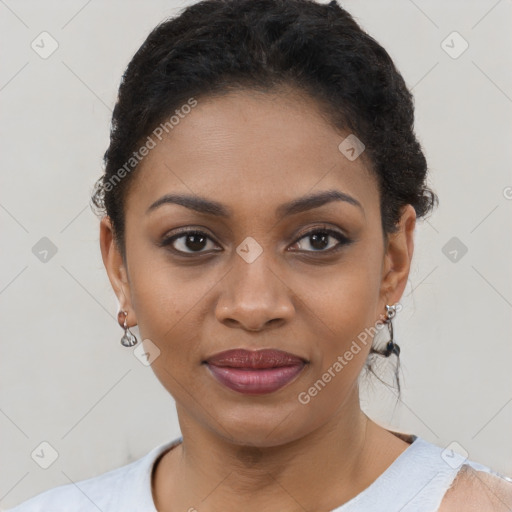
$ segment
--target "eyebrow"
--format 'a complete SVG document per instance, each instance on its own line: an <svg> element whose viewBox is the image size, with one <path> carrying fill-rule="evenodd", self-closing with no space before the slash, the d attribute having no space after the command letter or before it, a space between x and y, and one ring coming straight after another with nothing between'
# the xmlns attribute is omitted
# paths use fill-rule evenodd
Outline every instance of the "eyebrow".
<svg viewBox="0 0 512 512"><path fill-rule="evenodd" d="M359 208L364 214L364 209L358 200L346 193L336 190L327 190L321 192L310 194L280 205L276 210L276 214L279 218L300 213L312 209L320 207L328 203L336 201L346 202ZM177 204L204 214L227 218L231 217L232 213L231 209L220 203L197 195L175 194L166 194L150 205L146 212L148 214L164 204Z"/></svg>

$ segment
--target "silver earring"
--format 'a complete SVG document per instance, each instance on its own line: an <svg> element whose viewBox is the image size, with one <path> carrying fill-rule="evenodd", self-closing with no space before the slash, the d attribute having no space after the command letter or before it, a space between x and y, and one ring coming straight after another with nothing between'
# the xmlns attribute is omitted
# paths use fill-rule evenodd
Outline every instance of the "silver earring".
<svg viewBox="0 0 512 512"><path fill-rule="evenodd" d="M125 332L121 340L121 344L126 347L132 347L138 343L136 336L131 332L127 326L127 311L119 311L118 318L120 324L121 322L121 315L124 315L123 327Z"/></svg>
<svg viewBox="0 0 512 512"><path fill-rule="evenodd" d="M387 344L384 354L385 357L389 357L393 352L398 358L400 354L400 349L399 345L394 342L393 329L392 320L396 314L396 308L397 304L391 306L386 304L386 318L385 322L388 326L389 331L390 335L390 339Z"/></svg>

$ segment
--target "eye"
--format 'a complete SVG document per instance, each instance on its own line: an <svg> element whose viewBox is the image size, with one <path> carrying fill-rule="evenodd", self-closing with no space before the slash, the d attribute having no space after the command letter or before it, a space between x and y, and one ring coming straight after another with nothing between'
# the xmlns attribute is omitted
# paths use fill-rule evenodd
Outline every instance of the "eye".
<svg viewBox="0 0 512 512"><path fill-rule="evenodd" d="M204 231L185 229L176 234L166 237L158 244L162 247L171 246L171 250L176 253L183 255L199 254L219 250L215 248L216 244ZM292 247L297 247L306 252L318 252L327 253L334 252L343 246L352 242L342 233L335 230L327 228L315 228L302 235L295 243ZM329 243L329 239L338 241L338 243L333 245ZM302 247L302 240L307 240L306 247ZM308 245L313 249L308 249ZM210 242L210 248L207 247Z"/></svg>
<svg viewBox="0 0 512 512"><path fill-rule="evenodd" d="M208 247L208 240L215 246L211 238L204 232L197 230L184 230L179 233L163 239L159 246L171 246L171 249L175 252L183 254L192 254L206 252L204 249Z"/></svg>
<svg viewBox="0 0 512 512"><path fill-rule="evenodd" d="M299 250L304 250L307 252L320 252L329 253L337 250L351 242L347 237L340 232L327 228L318 228L311 230L302 236L293 246L299 246ZM335 239L339 243L329 247L329 239ZM301 247L301 240L303 240L306 239L308 243L304 244L306 248ZM314 248L312 250L308 249L307 246ZM327 246L329 248L325 250Z"/></svg>

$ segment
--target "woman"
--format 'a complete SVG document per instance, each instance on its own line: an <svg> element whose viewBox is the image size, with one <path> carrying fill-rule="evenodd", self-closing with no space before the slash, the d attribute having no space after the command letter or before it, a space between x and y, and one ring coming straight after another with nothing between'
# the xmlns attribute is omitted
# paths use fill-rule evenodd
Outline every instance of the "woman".
<svg viewBox="0 0 512 512"><path fill-rule="evenodd" d="M92 199L103 216L100 225L101 252L109 279L120 303L119 322L125 332L120 342L139 351L176 402L182 436L158 447L131 464L81 482L50 489L12 510L19 512L32 510L173 511L413 511L508 510L512 505L512 480L449 449L438 447L417 436L387 430L370 419L360 408L358 379L381 356L396 359L397 389L400 350L391 330L410 271L415 223L433 209L438 198L426 185L427 163L414 133L412 96L389 56L335 1L325 5L306 0L207 0L185 8L181 15L154 28L125 71L113 117L110 145L105 155L106 168ZM383 326L389 337L383 348L374 336ZM140 345L129 328L137 324L143 341Z"/></svg>

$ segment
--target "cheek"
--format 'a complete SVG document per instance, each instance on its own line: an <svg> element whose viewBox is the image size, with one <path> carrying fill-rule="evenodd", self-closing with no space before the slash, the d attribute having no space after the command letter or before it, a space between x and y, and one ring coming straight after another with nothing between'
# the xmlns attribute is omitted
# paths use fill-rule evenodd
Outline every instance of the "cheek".
<svg viewBox="0 0 512 512"><path fill-rule="evenodd" d="M163 353L171 351L175 354L179 352L193 353L194 345L193 338L198 336L200 331L199 318L206 314L203 310L206 297L211 287L208 279L206 283L177 283L173 273L160 273L155 270L144 275L140 274L133 279L131 286L133 306L137 314L137 319L141 336L151 339Z"/></svg>
<svg viewBox="0 0 512 512"><path fill-rule="evenodd" d="M376 321L375 314L379 299L379 292L381 284L380 263L376 257L377 250L372 256L365 253L364 247L359 247L338 265L334 265L328 270L311 274L303 271L296 279L295 290L300 290L299 294L319 319L324 320L327 325L334 332L354 332L357 328L364 329L369 323Z"/></svg>
<svg viewBox="0 0 512 512"><path fill-rule="evenodd" d="M323 372L331 372L324 378L332 382L329 386L342 388L355 379L363 367L371 347L379 312L380 266L378 251L374 249L372 255L370 249L361 245L339 265L332 267L331 271L322 275L308 276L302 275L296 284L296 290L301 290L300 295L305 298L305 305L302 309L302 313L305 317L305 322L316 345L313 354L315 364L309 382L322 377Z"/></svg>
<svg viewBox="0 0 512 512"><path fill-rule="evenodd" d="M353 275L351 279L343 280L344 287L330 297L318 297L316 301L312 300L311 304L322 320L315 320L315 325L310 325L312 339L316 340L316 345L312 353L311 368L300 389L297 399L308 411L315 410L316 421L321 423L353 396L354 388L368 356L372 344L374 319L370 313L372 303L375 299L367 287L356 286L356 282L362 283Z"/></svg>
<svg viewBox="0 0 512 512"><path fill-rule="evenodd" d="M151 367L156 377L167 391L177 400L190 400L189 393L195 394L196 382L192 376L198 371L201 359L200 346L201 332L200 319L204 314L204 296L212 286L202 286L198 283L177 283L176 273L163 269L153 268L152 270L142 271L133 277L132 290L133 305L136 311L141 340L149 339L159 350L158 356L151 362Z"/></svg>
<svg viewBox="0 0 512 512"><path fill-rule="evenodd" d="M186 337L190 337L194 333L189 324L201 303L201 299L207 293L210 286L209 279L205 279L193 281L187 271L182 272L166 260L162 250L149 249L135 245L129 249L129 266L131 302L136 313L139 330L143 339L150 339L163 352L167 352L172 344L173 351L179 350L179 345L175 342L182 337L181 332L187 328Z"/></svg>

